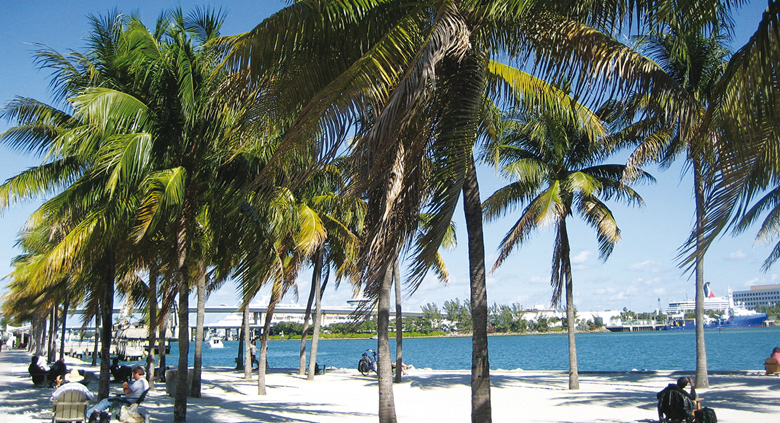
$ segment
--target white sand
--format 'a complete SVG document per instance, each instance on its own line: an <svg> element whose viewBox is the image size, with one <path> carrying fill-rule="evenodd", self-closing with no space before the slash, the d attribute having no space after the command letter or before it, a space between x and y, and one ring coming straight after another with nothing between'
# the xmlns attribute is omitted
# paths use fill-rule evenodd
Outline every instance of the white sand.
<svg viewBox="0 0 780 423"><path fill-rule="evenodd" d="M243 380L243 374L232 370L207 368L203 375L203 397L188 399L187 422L377 422L377 377L363 377L354 369L332 370L310 382L288 371L271 370L267 377L267 396L258 396L256 380ZM566 372L546 371L499 370L491 372L493 422L657 422L655 393L680 376L678 372L663 371L638 373L631 372L587 373L580 375L581 390L568 391ZM393 385L398 422L470 422L469 371L439 371L416 369L410 371L403 383ZM735 372L714 372L710 377L710 389L698 391L705 405L715 409L720 422L777 423L780 419L780 377L765 376L756 370ZM0 354L0 423L51 421L50 388L34 388L27 373L29 356L26 352L3 350ZM164 384L157 384L156 390L149 394L144 404L154 422L172 422L173 398L166 395ZM93 370L90 366L71 360L68 367ZM121 386L112 383L112 391L119 392Z"/></svg>

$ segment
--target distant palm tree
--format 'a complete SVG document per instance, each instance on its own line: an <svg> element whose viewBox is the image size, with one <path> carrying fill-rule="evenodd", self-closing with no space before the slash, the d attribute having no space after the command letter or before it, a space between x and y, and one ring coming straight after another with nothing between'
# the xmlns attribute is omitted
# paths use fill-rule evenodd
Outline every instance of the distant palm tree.
<svg viewBox="0 0 780 423"><path fill-rule="evenodd" d="M611 211L603 201L613 199L641 205L643 199L632 189L623 183L625 165L600 164L610 153L609 148L592 135L602 132L597 128L587 128L580 123L568 121L560 115L549 111L529 111L519 114L501 138L501 143L492 146L496 153L491 152L490 157L497 157L502 166L501 173L513 182L499 189L484 202L483 206L486 219L498 218L519 206L524 206L522 213L502 241L499 256L492 270L497 269L516 247L526 242L531 231L551 225L556 229L551 280L553 290L552 304L557 305L565 294L569 347L569 389L579 389L575 338L576 326L569 238L566 220L575 213L596 230L600 257L605 261L620 238L620 232ZM643 179L650 179L650 175L640 174Z"/></svg>

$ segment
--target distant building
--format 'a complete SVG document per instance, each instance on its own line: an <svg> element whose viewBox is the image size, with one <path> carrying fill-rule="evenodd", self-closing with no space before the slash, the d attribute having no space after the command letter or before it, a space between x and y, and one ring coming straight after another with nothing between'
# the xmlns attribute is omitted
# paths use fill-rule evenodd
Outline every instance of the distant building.
<svg viewBox="0 0 780 423"><path fill-rule="evenodd" d="M734 291L733 296L735 301L744 305L745 308L752 309L756 309L758 305L765 306L772 306L780 303L780 284L773 284L769 285L759 285L751 286L749 291Z"/></svg>

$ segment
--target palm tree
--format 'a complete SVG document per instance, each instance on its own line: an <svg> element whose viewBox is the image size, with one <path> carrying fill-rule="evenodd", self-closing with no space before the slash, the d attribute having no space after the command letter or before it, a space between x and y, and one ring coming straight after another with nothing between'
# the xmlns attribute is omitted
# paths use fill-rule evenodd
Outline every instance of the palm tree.
<svg viewBox="0 0 780 423"><path fill-rule="evenodd" d="M698 111L688 130L694 134L689 138L695 157L708 152L714 153L713 159L706 169L712 171L704 194L706 202L697 199L697 211L705 216L701 219L697 218L696 226L689 240L684 264L692 265L697 271L697 322L703 322L698 300L703 293L698 275L699 265L707 249L721 231L730 227L737 233L744 231L759 219L761 213L768 212L756 238L765 241L775 238L776 206L776 170L779 159L774 147L778 140L780 116L776 102L780 89L776 78L780 56L778 28L780 24L780 1L770 0L755 33L748 42L730 57L727 62L716 63L724 47L715 45L697 51L710 55L710 68L698 69L698 60L681 61L674 55L680 69L686 69L684 65L689 65L689 72L700 77L708 85L687 83L683 85L696 95L691 108ZM708 387L706 352L703 336L697 333L697 362L696 387ZM696 35L678 31L674 36L679 37L679 43L693 50L708 41L717 45L719 40L698 40L698 44L690 45L687 40L696 41ZM766 270L780 255L780 249L777 244L762 266ZM758 195L763 195L754 205L750 204Z"/></svg>
<svg viewBox="0 0 780 423"><path fill-rule="evenodd" d="M429 208L438 219L435 234L418 256L423 269L430 264L462 191L469 239L471 292L474 327L472 362L472 421L490 421L489 370L486 333L487 317L481 206L472 149L480 132L486 93L499 98L501 93L533 96L545 102L528 79L513 71L496 72L489 58L522 59L535 50L564 58L566 52L546 43L540 34L571 34L560 22L595 23L610 29L620 27L634 12L641 23L653 24L671 4L653 2L602 3L493 1L441 2L333 2L298 2L280 11L249 32L232 38L231 68L237 71L248 69L254 76L252 83L266 87L269 98L278 98L283 89L285 101L278 104L278 114L298 117L286 137L285 149L278 155L291 154L299 146L317 143L325 159L341 145L347 126L356 122L361 138L353 155L364 163L358 181L366 185L355 190L369 193L372 212L369 227L377 228L366 236L364 273L370 286L380 287L394 251L413 230L413 218L423 205L421 187L434 186ZM579 81L590 82L616 58L608 52L594 56L588 51L581 56L594 67L584 67ZM691 22L714 21L722 2L698 2ZM424 176L424 157L436 157L430 174L448 175L449 182L429 185L418 183ZM580 38L572 41L581 47L593 48L591 40ZM330 40L358 40L362 42L327 44ZM608 87L615 78L597 82ZM635 71L636 67L626 66L624 73ZM567 73L575 70L560 65ZM311 63L320 64L311 72ZM340 54L329 53L336 48Z"/></svg>
<svg viewBox="0 0 780 423"><path fill-rule="evenodd" d="M501 243L500 254L492 270L497 269L517 246L523 244L533 230L552 224L556 229L551 280L553 289L552 304L557 305L565 295L569 346L569 389L579 389L575 338L576 326L569 238L566 221L568 217L576 213L596 231L601 260L606 260L620 238L620 233L611 211L603 201L612 199L623 200L630 204L642 204L642 198L623 182L626 165L607 165L599 163L610 154L610 149L592 134L603 134L603 128L589 128L581 123L567 121L555 112L527 111L520 114L501 138L501 143L492 147L488 157L498 157L503 175L512 180L510 184L496 191L483 205L486 219L494 219L521 205L525 208ZM639 178L652 179L649 175L640 172ZM596 122L594 118L585 122Z"/></svg>
<svg viewBox="0 0 780 423"><path fill-rule="evenodd" d="M682 248L691 255L682 262L693 271L695 281L696 303L696 388L705 388L709 386L704 330L704 259L708 243L704 235L714 227L706 219L706 209L718 210L722 207L706 207L707 195L713 192L714 176L712 171L718 167L718 153L728 150L721 145L730 143L727 129L736 123L725 116L714 119L707 117L717 110L724 107L723 100L718 98L719 92L728 87L729 81L725 79L729 52L726 46L731 20L725 19L717 27L704 29L688 25L678 11L666 19L665 28L636 38L636 50L647 54L647 63L658 63L666 85L684 100L674 105L674 110L670 115L661 111L666 105L663 98L652 98L641 92L624 103L626 110L639 111L648 116L628 129L640 135L641 142L629 159L630 166L638 166L651 159L659 161L662 167L668 167L679 155L684 155L693 174L693 190L695 202L695 223L687 247Z"/></svg>

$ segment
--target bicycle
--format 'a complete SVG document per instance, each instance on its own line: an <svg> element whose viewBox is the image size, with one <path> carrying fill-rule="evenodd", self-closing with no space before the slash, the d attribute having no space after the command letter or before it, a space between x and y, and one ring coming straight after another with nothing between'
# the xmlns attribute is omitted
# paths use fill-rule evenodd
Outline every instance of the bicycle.
<svg viewBox="0 0 780 423"><path fill-rule="evenodd" d="M371 372L378 373L377 368L378 365L377 360L377 355L375 351L369 349L364 352L358 364L358 371L364 376L368 376Z"/></svg>

